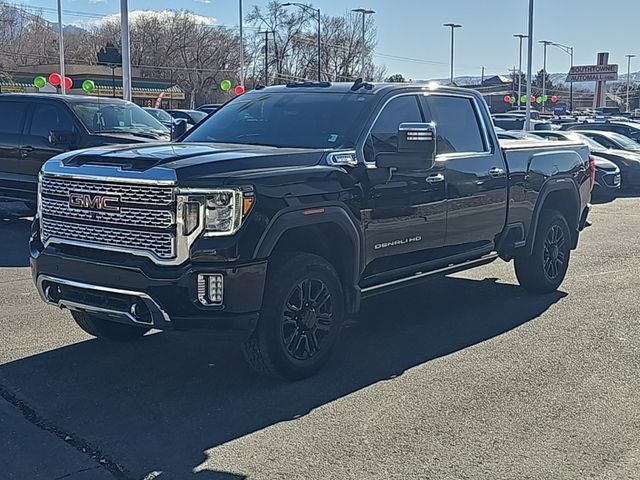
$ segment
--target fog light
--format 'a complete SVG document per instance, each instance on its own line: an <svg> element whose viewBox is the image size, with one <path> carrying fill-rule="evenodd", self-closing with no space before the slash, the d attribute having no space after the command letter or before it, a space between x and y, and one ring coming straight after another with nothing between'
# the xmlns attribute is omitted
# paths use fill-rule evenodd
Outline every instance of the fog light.
<svg viewBox="0 0 640 480"><path fill-rule="evenodd" d="M198 299L202 305L223 305L223 292L224 290L223 275L219 274L198 274Z"/></svg>

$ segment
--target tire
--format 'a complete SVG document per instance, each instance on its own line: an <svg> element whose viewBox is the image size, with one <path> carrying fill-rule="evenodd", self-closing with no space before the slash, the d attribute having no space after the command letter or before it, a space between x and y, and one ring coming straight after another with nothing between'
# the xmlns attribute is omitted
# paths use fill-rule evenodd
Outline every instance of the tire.
<svg viewBox="0 0 640 480"><path fill-rule="evenodd" d="M565 217L559 212L551 208L542 212L537 229L532 254L524 256L516 256L515 261L515 271L519 284L527 290L533 293L549 293L557 290L565 278L570 258L571 248L571 233Z"/></svg>
<svg viewBox="0 0 640 480"><path fill-rule="evenodd" d="M140 338L151 329L150 328L128 325L102 319L86 313L73 311L72 315L75 321L82 330L91 335L100 339L115 341L130 341Z"/></svg>
<svg viewBox="0 0 640 480"><path fill-rule="evenodd" d="M320 256L304 253L290 253L275 257L270 261L262 311L256 330L243 345L243 353L250 366L261 374L288 380L298 380L309 377L319 371L329 358L334 348L339 335L344 315L344 295L340 280L333 266Z"/></svg>

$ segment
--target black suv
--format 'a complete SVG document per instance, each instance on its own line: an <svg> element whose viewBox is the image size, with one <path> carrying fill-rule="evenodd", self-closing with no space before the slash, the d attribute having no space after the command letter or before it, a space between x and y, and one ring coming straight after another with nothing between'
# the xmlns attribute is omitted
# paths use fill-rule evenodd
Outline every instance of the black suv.
<svg viewBox="0 0 640 480"><path fill-rule="evenodd" d="M168 129L137 105L117 99L82 96L33 94L0 94L0 197L21 200L35 211L37 179L41 167L49 158L66 151L111 144L124 144L170 140Z"/></svg>

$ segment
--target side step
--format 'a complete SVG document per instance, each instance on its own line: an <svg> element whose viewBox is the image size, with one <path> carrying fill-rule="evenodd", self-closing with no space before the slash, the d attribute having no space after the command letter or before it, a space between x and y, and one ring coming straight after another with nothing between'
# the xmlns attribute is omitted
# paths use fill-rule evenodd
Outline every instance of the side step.
<svg viewBox="0 0 640 480"><path fill-rule="evenodd" d="M457 264L452 264L442 268L426 272L419 272L410 276L387 282L367 287L362 289L362 298L364 299L372 297L379 294L387 293L392 291L419 283L428 277L440 274L448 274L455 273L490 263L498 258L498 254L494 253L476 259Z"/></svg>

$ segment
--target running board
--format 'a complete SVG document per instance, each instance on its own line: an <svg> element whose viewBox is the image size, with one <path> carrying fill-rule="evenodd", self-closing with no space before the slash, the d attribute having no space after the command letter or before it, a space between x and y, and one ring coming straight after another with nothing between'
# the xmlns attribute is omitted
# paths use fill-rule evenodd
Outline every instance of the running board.
<svg viewBox="0 0 640 480"><path fill-rule="evenodd" d="M365 299L380 294L386 293L418 283L426 278L434 275L455 273L490 263L498 258L498 253L493 253L477 259L451 265L431 271L425 272L419 272L411 276L367 287L362 289L362 298Z"/></svg>

